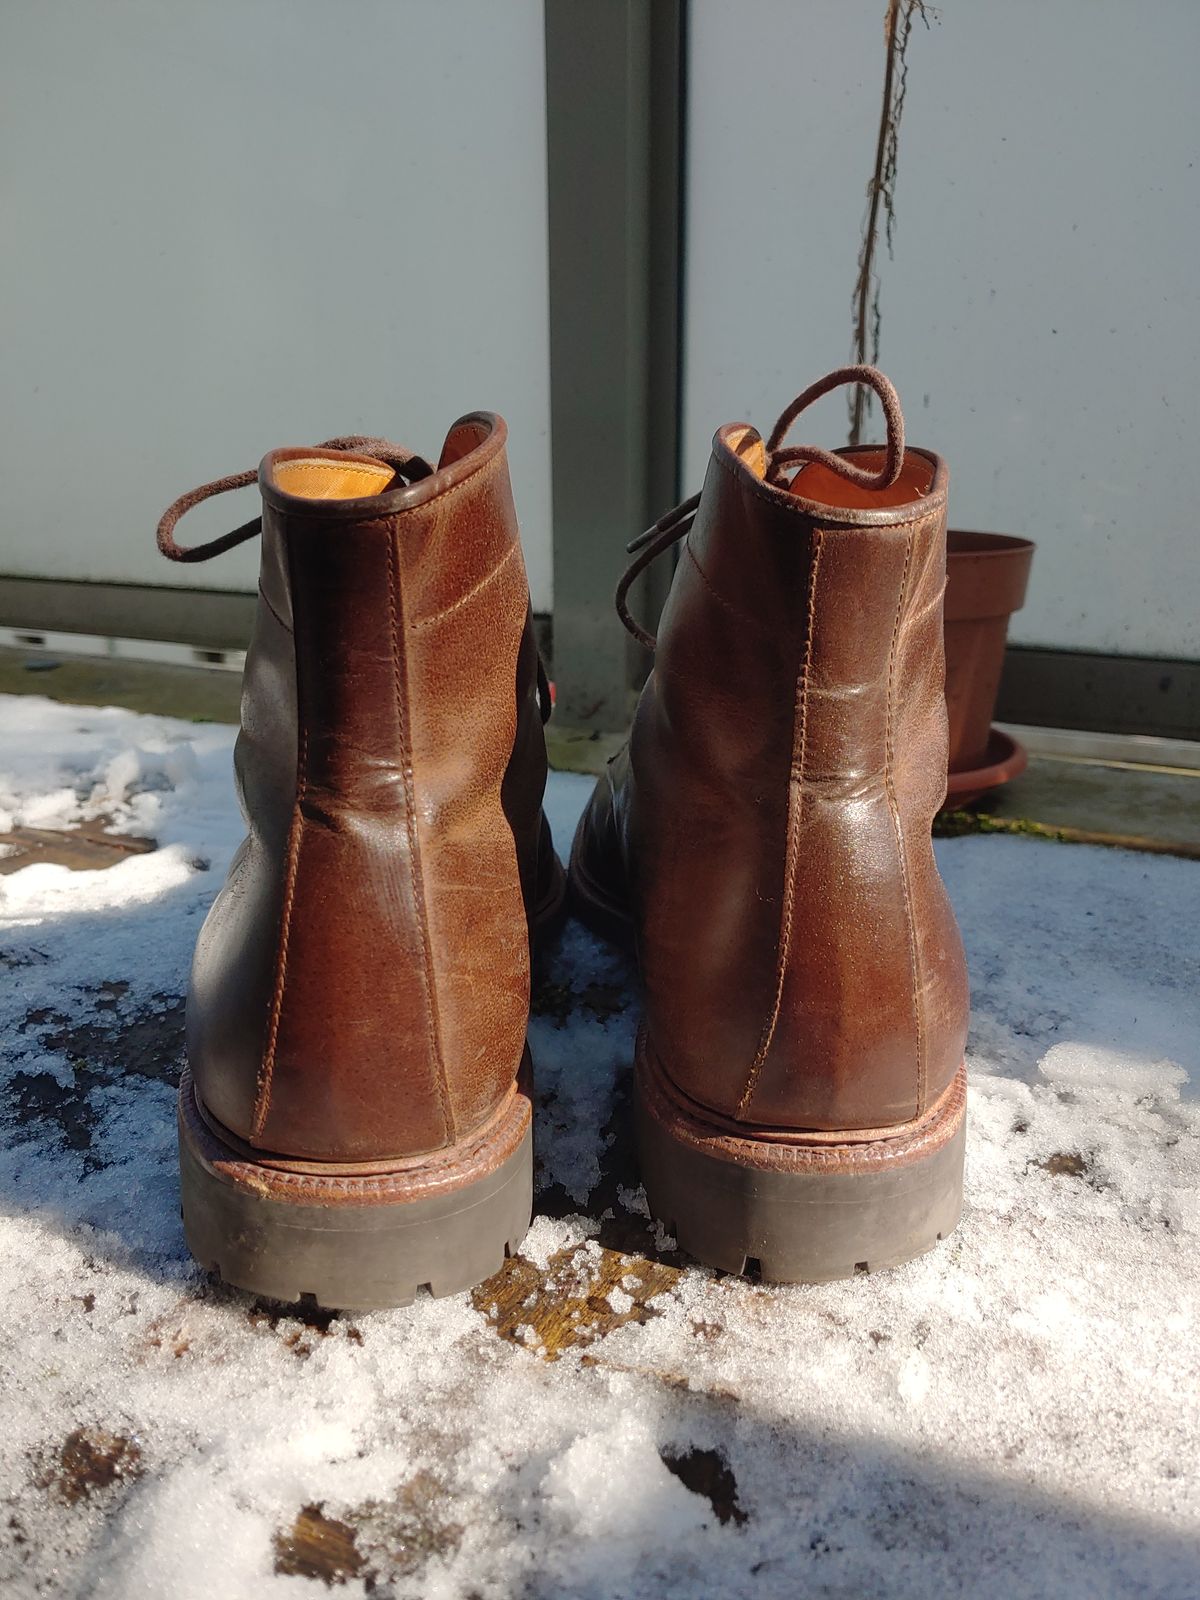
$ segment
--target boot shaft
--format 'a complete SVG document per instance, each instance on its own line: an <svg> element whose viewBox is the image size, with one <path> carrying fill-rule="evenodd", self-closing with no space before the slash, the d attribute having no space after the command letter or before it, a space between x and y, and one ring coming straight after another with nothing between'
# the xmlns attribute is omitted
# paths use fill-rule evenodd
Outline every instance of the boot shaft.
<svg viewBox="0 0 1200 1600"><path fill-rule="evenodd" d="M249 833L199 940L188 1012L189 1054L201 1101L227 1129L254 1145L298 1157L356 1162L415 1155L450 1145L483 1124L512 1087L524 1048L530 974L523 888L531 893L536 877L545 764L529 603L499 419L479 415L452 429L437 473L400 487L380 462L327 451L277 451L265 459L259 476L264 505L260 607L247 663L236 768Z"/></svg>
<svg viewBox="0 0 1200 1600"><path fill-rule="evenodd" d="M933 860L929 827L945 792L947 741L941 608L944 581L946 472L938 458L910 449L892 488L864 492L818 462L804 466L790 485L766 481L767 451L751 428L722 429L661 623L655 666L635 718L625 816L646 986L649 1035L671 1078L692 1098L739 1123L812 1130L891 1126L919 1115L950 1081L961 1060L966 1018L965 974L958 932ZM843 453L873 472L883 468L882 450Z"/></svg>

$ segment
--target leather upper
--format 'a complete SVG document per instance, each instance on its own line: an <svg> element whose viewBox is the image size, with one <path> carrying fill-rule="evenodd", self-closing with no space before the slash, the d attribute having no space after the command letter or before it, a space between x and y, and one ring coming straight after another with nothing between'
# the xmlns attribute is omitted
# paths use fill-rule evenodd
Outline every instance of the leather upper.
<svg viewBox="0 0 1200 1600"><path fill-rule="evenodd" d="M263 532L260 601L246 667L235 766L248 833L197 942L187 1014L188 1056L202 1102L231 1132L259 1147L295 1157L351 1162L420 1155L462 1139L486 1119L512 1087L524 1050L529 998L528 905L533 908L556 867L541 812L546 766L527 585L508 475L503 421L480 413L452 428L437 472L415 484L379 489L379 463L333 451L275 451L262 462Z"/></svg>
<svg viewBox="0 0 1200 1600"><path fill-rule="evenodd" d="M846 1131L896 1126L920 1115L949 1084L962 1059L969 1006L960 934L934 862L930 824L945 795L947 742L942 631L947 471L938 458L909 450L900 483L882 495L849 488L817 464L800 471L790 488L764 482L754 430L727 428L718 434L695 520L683 547L660 626L654 669L641 695L630 742L598 785L576 845L581 869L630 907L637 938L649 1040L676 1088L711 1114L768 1130ZM875 470L881 450L843 452Z"/></svg>

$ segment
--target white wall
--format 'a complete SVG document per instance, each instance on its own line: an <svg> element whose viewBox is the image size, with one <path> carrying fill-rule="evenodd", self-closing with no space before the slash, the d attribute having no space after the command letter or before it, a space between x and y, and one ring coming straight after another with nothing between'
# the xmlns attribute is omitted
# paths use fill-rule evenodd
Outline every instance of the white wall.
<svg viewBox="0 0 1200 1600"><path fill-rule="evenodd" d="M949 458L952 524L1028 535L1039 542L1027 607L1013 622L1014 639L1055 647L1200 657L1197 502L1200 407L1200 7L1195 0L1005 0L942 0L930 32L916 23L909 51L908 97L900 132L895 261L882 260L882 365L901 389L910 437ZM850 306L882 89L884 0L741 0L695 0L692 7L685 432L686 486L699 485L712 430L722 421L750 419L765 432L791 395L850 354ZM810 414L819 441L845 442L845 406L836 399Z"/></svg>
<svg viewBox="0 0 1200 1600"><path fill-rule="evenodd" d="M435 455L450 421L471 408L504 412L536 608L550 607L551 579L543 20L541 0L348 0L5 0L0 11L0 361L1 572L251 589L257 571L252 547L191 569L170 566L153 552L153 527L165 503L194 484L253 465L267 448L352 432L382 433ZM254 514L248 497L200 509L179 530L186 543Z"/></svg>

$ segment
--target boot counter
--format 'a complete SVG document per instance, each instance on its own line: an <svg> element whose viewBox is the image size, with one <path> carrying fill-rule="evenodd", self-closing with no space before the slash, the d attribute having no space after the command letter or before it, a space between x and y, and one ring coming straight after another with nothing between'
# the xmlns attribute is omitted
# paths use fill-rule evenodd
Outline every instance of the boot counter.
<svg viewBox="0 0 1200 1600"><path fill-rule="evenodd" d="M537 696L537 656L529 613L529 595L505 458L501 454L465 486L450 518L436 503L407 519L400 553L423 573L446 574L472 541L483 565L449 589L442 582L420 592L406 564L402 587L413 603L407 607L406 660L410 735L416 791L416 837L422 866L429 946L435 971L439 1034L455 1127L466 1132L489 1114L512 1083L524 1050L530 999L529 934L524 893L536 890L546 775L545 743Z"/></svg>
<svg viewBox="0 0 1200 1600"><path fill-rule="evenodd" d="M635 862L650 1036L676 1086L713 1111L749 1124L827 1131L893 1125L914 1118L949 1082L961 1059L966 1023L965 971L957 928L934 863L929 827L944 792L946 744L940 598L944 570L941 519L894 527L817 527L746 501L754 493L716 481L712 510L681 559L660 637L658 664L635 724L629 858ZM740 538L715 537L716 526L736 520Z"/></svg>
<svg viewBox="0 0 1200 1600"><path fill-rule="evenodd" d="M290 654L294 689L290 775L284 776L286 742L239 741L240 785L251 830L198 942L189 1007L189 1056L202 1100L222 1122L257 1146L302 1158L357 1161L424 1154L472 1132L510 1091L524 1050L529 984L527 937L513 828L503 810L500 790L517 740L514 686L528 603L519 553L486 567L481 594L420 612L420 575L404 570L433 535L412 512L330 527L317 515L290 517L269 509L264 522L264 567L283 558L290 615L262 623L264 650L248 659L244 726L288 720L287 705L264 701L261 686L287 676L279 658ZM440 503L430 509L464 543L480 508L465 499L450 518ZM504 533L512 503L496 515ZM485 528L480 560L491 562Z"/></svg>

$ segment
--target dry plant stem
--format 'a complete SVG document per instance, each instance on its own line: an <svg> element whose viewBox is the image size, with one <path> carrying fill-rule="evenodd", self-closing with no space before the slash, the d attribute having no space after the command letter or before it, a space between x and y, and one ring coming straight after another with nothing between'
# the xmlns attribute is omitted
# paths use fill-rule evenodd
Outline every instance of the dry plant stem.
<svg viewBox="0 0 1200 1600"><path fill-rule="evenodd" d="M889 0L885 20L885 71L874 168L868 187L868 203L853 300L853 361L858 364L876 364L880 348L880 319L879 284L875 266L882 211L887 245L891 254L895 221L894 196L897 170L899 125L905 98L907 78L906 49L915 13L929 26L925 0ZM849 402L850 426L848 444L861 444L872 396L860 386L854 390Z"/></svg>

